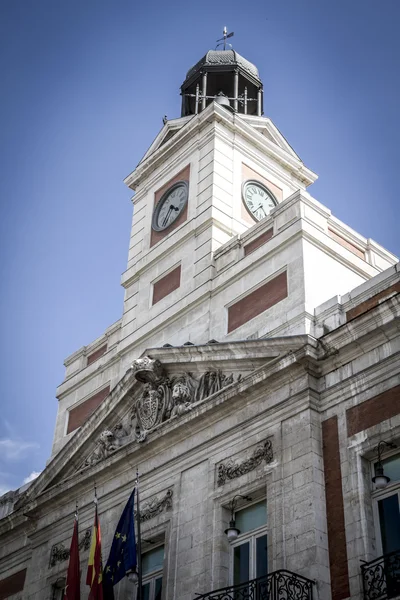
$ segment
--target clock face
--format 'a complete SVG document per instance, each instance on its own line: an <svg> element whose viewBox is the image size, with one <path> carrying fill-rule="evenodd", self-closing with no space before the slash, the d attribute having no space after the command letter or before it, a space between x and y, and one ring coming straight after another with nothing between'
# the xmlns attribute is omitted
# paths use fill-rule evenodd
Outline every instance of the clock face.
<svg viewBox="0 0 400 600"><path fill-rule="evenodd" d="M184 209L188 199L188 181L180 181L171 186L161 197L154 210L152 221L152 228L156 231L162 231L169 227L177 219Z"/></svg>
<svg viewBox="0 0 400 600"><path fill-rule="evenodd" d="M247 180L243 185L243 200L247 209L255 220L259 221L267 216L270 212L277 204L275 197L264 185L257 181L253 180Z"/></svg>

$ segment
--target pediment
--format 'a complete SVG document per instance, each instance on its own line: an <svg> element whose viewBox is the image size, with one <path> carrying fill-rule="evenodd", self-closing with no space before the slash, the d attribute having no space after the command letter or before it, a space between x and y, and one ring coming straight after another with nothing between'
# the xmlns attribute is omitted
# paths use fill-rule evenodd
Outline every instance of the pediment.
<svg viewBox="0 0 400 600"><path fill-rule="evenodd" d="M245 116L241 115L241 118L249 124L266 138L277 146L282 150L286 152L293 158L297 160L301 160L297 153L294 150L280 131L269 118L264 117L260 118L260 117Z"/></svg>
<svg viewBox="0 0 400 600"><path fill-rule="evenodd" d="M173 137L192 117L184 117L182 118L174 119L166 122L163 127L150 146L140 161L139 165L143 162L152 154Z"/></svg>
<svg viewBox="0 0 400 600"><path fill-rule="evenodd" d="M199 346L190 345L149 349L140 358L135 360L109 395L87 421L58 453L17 503L17 507L32 501L45 490L67 480L77 474L106 466L111 461L124 449L124 456L131 449L140 447L143 442L151 443L154 434L167 435L171 427L179 427L179 419L195 417L199 408L225 393L235 394L240 386L241 393L255 384L254 373L273 366L281 359L285 365L285 357L311 344L309 336L289 337L226 343L211 343Z"/></svg>

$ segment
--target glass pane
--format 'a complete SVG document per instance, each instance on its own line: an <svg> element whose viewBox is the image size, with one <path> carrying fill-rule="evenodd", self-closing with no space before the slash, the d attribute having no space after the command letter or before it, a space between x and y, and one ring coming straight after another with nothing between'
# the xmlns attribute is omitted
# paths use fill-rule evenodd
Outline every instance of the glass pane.
<svg viewBox="0 0 400 600"><path fill-rule="evenodd" d="M398 495L396 494L378 501L379 516L382 544L382 550L384 554L400 549L400 521Z"/></svg>
<svg viewBox="0 0 400 600"><path fill-rule="evenodd" d="M162 586L162 578L157 578L155 581L155 600L161 600Z"/></svg>
<svg viewBox="0 0 400 600"><path fill-rule="evenodd" d="M261 577L268 574L268 550L267 545L268 547L267 541L268 535L264 535L256 538L256 577Z"/></svg>
<svg viewBox="0 0 400 600"><path fill-rule="evenodd" d="M400 455L396 455L382 461L382 464L384 468L384 474L389 477L391 481L400 481Z"/></svg>
<svg viewBox="0 0 400 600"><path fill-rule="evenodd" d="M266 500L260 502L238 511L235 514L236 526L242 534L267 524L267 513Z"/></svg>
<svg viewBox="0 0 400 600"><path fill-rule="evenodd" d="M234 548L234 585L240 584L245 582L249 580L249 541Z"/></svg>
<svg viewBox="0 0 400 600"><path fill-rule="evenodd" d="M150 581L142 586L142 600L149 600L150 598Z"/></svg>
<svg viewBox="0 0 400 600"><path fill-rule="evenodd" d="M164 555L164 545L154 549L142 555L142 574L145 575L153 571L157 570L162 569L163 565Z"/></svg>

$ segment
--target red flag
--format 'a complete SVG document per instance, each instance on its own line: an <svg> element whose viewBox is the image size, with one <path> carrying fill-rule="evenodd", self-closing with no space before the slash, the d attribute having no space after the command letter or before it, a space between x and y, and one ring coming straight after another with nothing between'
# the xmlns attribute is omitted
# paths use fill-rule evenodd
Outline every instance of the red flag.
<svg viewBox="0 0 400 600"><path fill-rule="evenodd" d="M80 600L80 567L79 552L78 529L78 516L76 512L75 517L73 534L71 542L69 561L66 583L64 593L64 600Z"/></svg>
<svg viewBox="0 0 400 600"><path fill-rule="evenodd" d="M88 600L103 600L102 568L101 543L101 533L98 519L97 504L97 497L95 503L95 517L91 541L86 582L90 587L90 591Z"/></svg>

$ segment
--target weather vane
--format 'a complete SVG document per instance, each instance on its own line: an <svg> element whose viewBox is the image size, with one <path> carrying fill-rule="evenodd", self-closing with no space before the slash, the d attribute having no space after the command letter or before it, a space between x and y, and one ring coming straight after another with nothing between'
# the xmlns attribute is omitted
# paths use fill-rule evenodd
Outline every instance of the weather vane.
<svg viewBox="0 0 400 600"><path fill-rule="evenodd" d="M220 46L224 45L223 46L223 49L226 50L227 43L226 42L227 39L233 37L235 32L227 33L227 30L226 25L223 30L223 37L217 40L217 44L216 49ZM227 45L230 46L232 49L232 45L230 44Z"/></svg>

